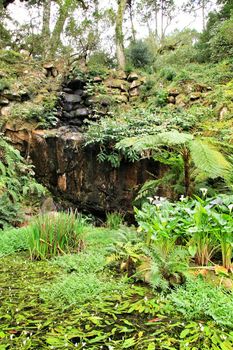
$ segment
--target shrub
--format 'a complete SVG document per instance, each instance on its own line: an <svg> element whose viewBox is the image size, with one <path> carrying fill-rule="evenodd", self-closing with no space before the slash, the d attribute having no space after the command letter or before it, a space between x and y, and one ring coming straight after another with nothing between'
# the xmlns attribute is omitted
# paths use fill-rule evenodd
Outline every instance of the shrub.
<svg viewBox="0 0 233 350"><path fill-rule="evenodd" d="M109 55L108 53L102 51L99 51L95 52L89 57L88 62L88 67L91 69L89 70L96 69L98 70L98 67L101 71L104 68L110 68L114 67L114 63L112 59Z"/></svg>
<svg viewBox="0 0 233 350"><path fill-rule="evenodd" d="M176 246L172 239L167 242L166 246L162 243L158 241L154 247L150 251L151 262L149 278L150 283L153 288L159 288L165 290L178 284L182 284L185 281L188 269L189 255L185 247L180 246Z"/></svg>
<svg viewBox="0 0 233 350"><path fill-rule="evenodd" d="M113 212L111 213L107 213L107 218L106 216L107 221L106 222L106 226L111 229L118 229L123 223L123 217L121 213L117 212Z"/></svg>
<svg viewBox="0 0 233 350"><path fill-rule="evenodd" d="M163 68L160 72L160 77L161 77L169 81L173 81L176 76L176 71L171 67L167 67Z"/></svg>
<svg viewBox="0 0 233 350"><path fill-rule="evenodd" d="M0 78L0 92L4 91L4 90L9 88L10 86L10 85L9 81L5 78Z"/></svg>
<svg viewBox="0 0 233 350"><path fill-rule="evenodd" d="M147 79L145 83L140 87L140 96L142 100L144 100L149 97L153 94L153 89L155 85L155 83L154 79L149 79L151 78Z"/></svg>
<svg viewBox="0 0 233 350"><path fill-rule="evenodd" d="M0 257L6 256L7 255L12 254L15 252L24 250L28 250L28 241L29 233L26 226L22 228L9 230L2 232L0 232Z"/></svg>
<svg viewBox="0 0 233 350"><path fill-rule="evenodd" d="M1 60L7 63L12 64L18 63L18 62L23 60L23 58L21 54L15 51L11 50L0 50L0 60Z"/></svg>
<svg viewBox="0 0 233 350"><path fill-rule="evenodd" d="M224 23L219 25L215 30L214 34L211 39L209 43L210 43L210 49L211 59L215 62L217 62L232 56L233 54L233 16L230 20L226 21L224 21Z"/></svg>
<svg viewBox="0 0 233 350"><path fill-rule="evenodd" d="M189 320L199 320L208 319L212 318L216 323L222 326L228 326L233 328L233 322L232 318L233 310L233 304L232 293L229 294L219 287L215 287L205 282L200 278L196 279L189 279L185 287L180 287L171 293L168 297L173 303L175 309L182 314L185 319Z"/></svg>
<svg viewBox="0 0 233 350"><path fill-rule="evenodd" d="M85 224L85 220L81 216L77 216L76 213L70 212L68 213L51 213L39 216L29 228L30 232L29 243L30 254L32 259L44 259L49 258L67 253L71 251L78 251L83 247L82 235L84 230Z"/></svg>
<svg viewBox="0 0 233 350"><path fill-rule="evenodd" d="M166 105L168 101L168 95L167 91L160 89L162 90L157 91L156 96L154 102L155 100L155 105L159 107L162 107Z"/></svg>
<svg viewBox="0 0 233 350"><path fill-rule="evenodd" d="M153 59L152 55L149 49L147 44L141 40L140 40L130 44L130 45L127 52L127 56L128 56L131 63L137 68L141 68L146 66L152 63Z"/></svg>
<svg viewBox="0 0 233 350"><path fill-rule="evenodd" d="M7 140L0 135L0 206L0 227L2 228L8 225L13 225L22 220L22 202L28 197L36 196L38 197L45 193L44 187L36 182L33 177L34 173L32 167L25 162L18 151L8 144Z"/></svg>

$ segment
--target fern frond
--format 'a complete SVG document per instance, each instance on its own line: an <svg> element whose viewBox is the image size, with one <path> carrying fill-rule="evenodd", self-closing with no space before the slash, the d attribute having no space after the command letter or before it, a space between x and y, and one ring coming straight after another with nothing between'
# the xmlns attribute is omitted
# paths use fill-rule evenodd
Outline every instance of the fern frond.
<svg viewBox="0 0 233 350"><path fill-rule="evenodd" d="M161 184L162 180L163 179L159 179L155 180L150 180L145 183L141 188L138 193L137 198L136 196L135 201L139 200L143 198L144 198L149 195L153 192L154 193L157 187Z"/></svg>
<svg viewBox="0 0 233 350"><path fill-rule="evenodd" d="M226 159L214 146L200 140L194 140L189 146L192 158L194 163L197 168L207 174L211 178L223 177L223 178L227 176L230 170L231 166L229 162Z"/></svg>
<svg viewBox="0 0 233 350"><path fill-rule="evenodd" d="M172 130L174 131L165 132L160 134L161 144L167 145L170 146L182 145L189 142L193 140L193 135L186 133L181 133L176 130Z"/></svg>

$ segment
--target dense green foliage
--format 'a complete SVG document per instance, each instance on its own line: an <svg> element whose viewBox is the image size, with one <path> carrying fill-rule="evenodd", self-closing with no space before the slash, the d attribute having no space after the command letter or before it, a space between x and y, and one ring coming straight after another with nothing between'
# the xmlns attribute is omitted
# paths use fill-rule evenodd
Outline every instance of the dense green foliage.
<svg viewBox="0 0 233 350"><path fill-rule="evenodd" d="M232 299L232 293L228 293L220 287L215 287L207 283L201 278L194 280L188 280L185 288L178 288L169 295L169 300L171 300L176 310L182 313L185 319L189 320L193 320L203 318L212 318L218 324L224 326L229 326L232 328L233 325L232 320L233 306Z"/></svg>
<svg viewBox="0 0 233 350"><path fill-rule="evenodd" d="M152 55L147 44L144 41L140 40L141 41L133 42L132 42L128 48L127 53L129 60L130 64L131 64L136 68L140 68L144 67L144 68L152 63L153 56Z"/></svg>
<svg viewBox="0 0 233 350"><path fill-rule="evenodd" d="M29 227L30 234L29 237L29 244L30 254L32 259L44 259L54 257L54 256L67 253L71 251L77 251L81 250L83 246L82 237L83 231L85 226L85 222L84 218L75 216L77 214L72 212L66 213L60 213L55 212L47 214L38 217Z"/></svg>
<svg viewBox="0 0 233 350"><path fill-rule="evenodd" d="M108 257L114 245L118 251L125 245L125 254L120 256L124 261L130 254L134 263L143 258L139 243L144 241L143 232L136 232L133 228L114 231L107 229L90 227L83 233L87 248L77 254L60 256L50 261L31 261L24 255L13 255L0 259L1 270L3 274L0 284L2 291L0 298L1 302L0 317L1 336L0 342L3 347L7 346L24 349L31 348L48 347L75 349L84 347L93 350L103 347L145 350L170 348L177 349L215 349L219 350L231 348L233 344L231 311L232 307L232 294L220 286L226 277L222 276L210 285L204 276L194 277L188 276L185 284L174 289L166 289L166 294L160 295L157 290L163 286L151 283L154 289L145 284L134 284L142 275L137 273L129 278L125 276L126 270L112 270L109 266ZM163 262L161 252L156 254L152 249L150 257L153 261L153 272L155 271L155 261L161 272L175 272L174 277L180 269L180 263L167 254ZM181 202L179 207L188 213L190 205ZM23 243L23 230L16 230ZM218 210L228 210L224 204L219 204ZM142 274L145 268L145 260L144 267L137 265ZM136 244L139 250L132 250ZM0 254L4 249L1 243ZM178 253L173 245L174 254ZM174 204L173 211L178 212ZM156 276L152 274L152 283ZM149 254L145 249L143 254ZM9 279L12 285L9 289ZM157 242L153 240L154 247Z"/></svg>
<svg viewBox="0 0 233 350"><path fill-rule="evenodd" d="M179 241L182 245L186 244L190 255L194 257L197 264L206 266L211 262L214 255L217 251L221 250L223 266L229 270L231 269L232 249L232 241L233 237L232 232L232 196L220 196L216 198L201 199L198 197L194 200L189 200L182 195L181 201L174 204L167 202L166 198L149 198L152 204L146 203L139 209L135 208L137 219L141 229L144 233L147 244L159 246L166 251L168 248L173 249L175 244ZM202 189L205 197L207 189Z"/></svg>
<svg viewBox="0 0 233 350"><path fill-rule="evenodd" d="M23 217L22 207L24 202L30 196L35 198L45 193L45 188L36 182L33 177L34 173L32 166L27 164L18 151L8 143L6 139L1 136L0 143L0 226L1 228L9 224L15 224L21 221Z"/></svg>

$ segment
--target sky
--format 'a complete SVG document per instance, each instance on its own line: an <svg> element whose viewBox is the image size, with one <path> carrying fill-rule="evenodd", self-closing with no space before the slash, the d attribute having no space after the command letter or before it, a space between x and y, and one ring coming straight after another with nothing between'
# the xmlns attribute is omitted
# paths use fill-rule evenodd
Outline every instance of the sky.
<svg viewBox="0 0 233 350"><path fill-rule="evenodd" d="M177 29L181 30L187 27L191 29L195 29L198 31L202 31L202 25L201 12L195 14L197 15L184 13L179 13L168 28L167 33L168 34ZM31 21L37 21L38 14L38 10L32 11L29 13L24 4L18 0L8 6L8 10L14 19L18 21L21 24L29 23ZM137 37L142 38L147 36L148 32L147 28L140 23L140 15L138 15L135 21L135 27L137 31ZM116 0L100 0L101 7L108 6L112 3L112 4L116 3ZM176 5L180 8L185 0L175 0ZM127 22L125 25L127 26Z"/></svg>

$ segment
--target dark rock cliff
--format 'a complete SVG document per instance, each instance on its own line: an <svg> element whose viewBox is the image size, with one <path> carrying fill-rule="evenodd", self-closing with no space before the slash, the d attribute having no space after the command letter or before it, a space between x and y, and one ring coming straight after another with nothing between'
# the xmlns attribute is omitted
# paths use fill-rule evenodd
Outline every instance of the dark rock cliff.
<svg viewBox="0 0 233 350"><path fill-rule="evenodd" d="M149 177L148 172L155 173L156 177L159 176L160 169L158 164L148 160L132 163L123 162L119 168L114 169L109 164L97 162L97 150L92 147L82 147L82 135L76 134L65 133L45 135L34 133L31 145L30 155L35 166L37 177L57 194L62 194L63 198L67 199L75 204L80 208L99 214L108 211L119 210L117 211L132 212L132 203L139 186L145 182Z"/></svg>
<svg viewBox="0 0 233 350"><path fill-rule="evenodd" d="M85 121L89 119L95 119L107 114L109 109L109 101L105 98L113 92L113 96L117 96L116 103L122 103L121 98L125 97L128 102L133 92L143 83L138 77L131 74L129 79L125 76L117 80L107 78L107 89L101 94L93 96L88 95L85 90L86 82L78 79L70 81L63 85L62 90L59 94L58 113L59 121L56 129L48 130L35 130L25 123L14 122L5 124L4 129L5 134L10 138L13 144L26 155L30 157L34 166L37 179L45 185L55 194L71 202L80 209L89 211L98 215L102 215L107 211L115 211L132 212L132 202L140 186L153 174L156 178L161 176L161 166L157 163L147 160L131 163L122 161L119 168L113 168L110 164L100 163L97 159L98 149L92 146L83 147L84 142L83 131L85 127ZM103 84L101 79L94 77L94 85Z"/></svg>

